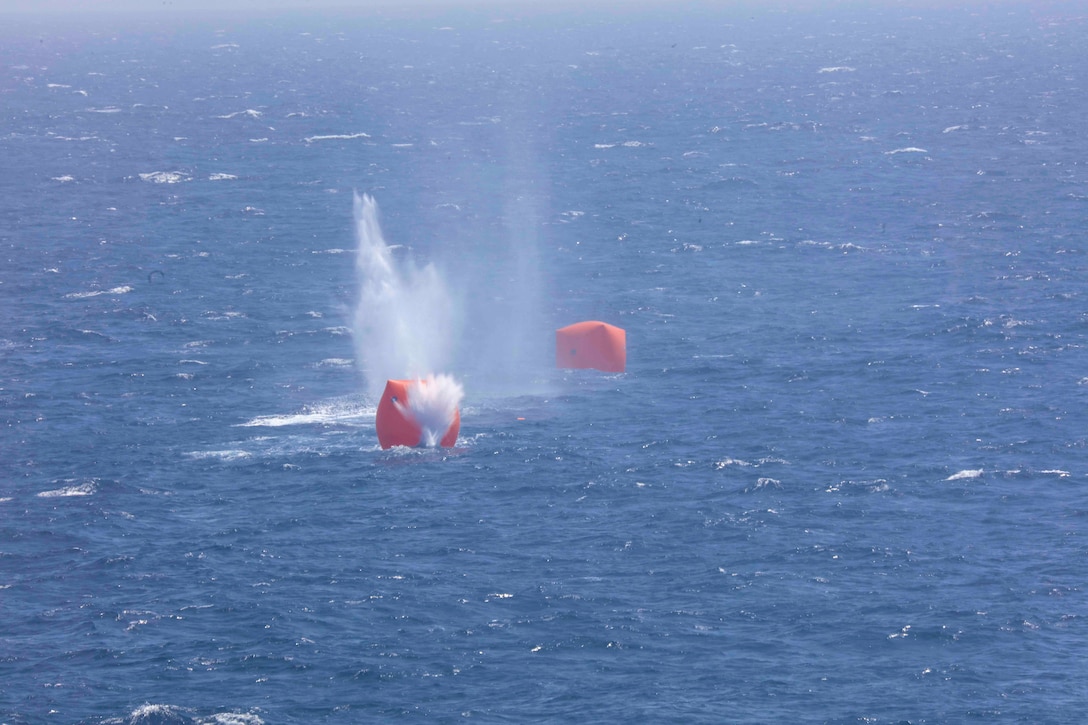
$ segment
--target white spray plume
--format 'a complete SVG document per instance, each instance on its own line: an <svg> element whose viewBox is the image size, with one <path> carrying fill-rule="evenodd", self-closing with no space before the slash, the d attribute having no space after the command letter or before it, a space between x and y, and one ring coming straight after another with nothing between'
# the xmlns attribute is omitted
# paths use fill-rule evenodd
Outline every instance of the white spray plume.
<svg viewBox="0 0 1088 725"><path fill-rule="evenodd" d="M437 446L452 424L463 395L463 388L452 376L444 374L428 376L424 379L417 379L409 386L407 407L409 413L422 428L421 445L431 447Z"/></svg>
<svg viewBox="0 0 1088 725"><path fill-rule="evenodd" d="M431 264L419 270L410 264L399 269L379 225L377 204L370 195L354 196L354 214L357 232L357 250L356 267L360 290L353 326L356 358L366 378L368 395L377 401L388 379L424 378L449 365L453 338L453 304L441 277Z"/></svg>

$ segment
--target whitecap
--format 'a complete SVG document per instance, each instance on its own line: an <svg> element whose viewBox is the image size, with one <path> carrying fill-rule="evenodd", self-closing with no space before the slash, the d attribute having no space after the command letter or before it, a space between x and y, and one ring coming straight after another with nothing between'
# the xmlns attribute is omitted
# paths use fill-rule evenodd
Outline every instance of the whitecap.
<svg viewBox="0 0 1088 725"><path fill-rule="evenodd" d="M208 176L208 181L233 180L239 178L235 175L226 173L214 173Z"/></svg>
<svg viewBox="0 0 1088 725"><path fill-rule="evenodd" d="M253 118L260 118L263 114L259 111L251 109L246 109L248 110L235 112L224 115L217 116L217 118L224 119L231 119L240 116L247 116Z"/></svg>
<svg viewBox="0 0 1088 725"><path fill-rule="evenodd" d="M965 469L953 474L944 480L949 481L971 479L975 479L979 478L983 475L984 471L983 469Z"/></svg>
<svg viewBox="0 0 1088 725"><path fill-rule="evenodd" d="M299 414L273 415L259 416L243 423L237 424L238 427L278 427L324 423L329 421L329 416L323 413L301 413Z"/></svg>
<svg viewBox="0 0 1088 725"><path fill-rule="evenodd" d="M129 722L133 723L144 722L172 722L189 719L184 716L184 710L174 706L148 703L140 706L133 710L128 719L124 721L118 719L106 721L111 724Z"/></svg>
<svg viewBox="0 0 1088 725"><path fill-rule="evenodd" d="M594 148L599 149L605 149L614 148L616 144L598 143L594 144Z"/></svg>
<svg viewBox="0 0 1088 725"><path fill-rule="evenodd" d="M848 66L834 66L832 67L825 67L820 69L818 73L848 72L852 72L856 71L856 68Z"/></svg>
<svg viewBox="0 0 1088 725"><path fill-rule="evenodd" d="M92 108L86 109L90 112L108 114L120 113L121 109L117 107L109 106L111 107L99 108Z"/></svg>
<svg viewBox="0 0 1088 725"><path fill-rule="evenodd" d="M199 451L189 452L184 454L190 458L198 460L215 459L226 461L235 461L247 459L253 457L250 452L238 449L226 449L228 450L206 451Z"/></svg>
<svg viewBox="0 0 1088 725"><path fill-rule="evenodd" d="M903 153L929 153L926 149L915 147L906 147L884 152L886 156L887 155L893 155Z"/></svg>
<svg viewBox="0 0 1088 725"><path fill-rule="evenodd" d="M236 426L239 427L282 427L300 425L319 425L352 422L362 419L373 419L376 413L376 408L372 406L364 406L352 401L333 401L308 408L296 413L258 416Z"/></svg>
<svg viewBox="0 0 1088 725"><path fill-rule="evenodd" d="M204 319L216 321L225 320L237 319L246 317L245 313L238 311L225 311L221 312L212 310L206 310L201 315Z"/></svg>
<svg viewBox="0 0 1088 725"><path fill-rule="evenodd" d="M66 175L62 176L56 177L51 177L53 181L56 181L61 183L65 183L74 181L74 177L70 175Z"/></svg>
<svg viewBox="0 0 1088 725"><path fill-rule="evenodd" d="M99 290L86 292L70 293L65 295L65 299L82 299L94 297L107 294L125 294L130 292L134 289L129 286L121 286L105 290Z"/></svg>
<svg viewBox="0 0 1088 725"><path fill-rule="evenodd" d="M348 134L317 135L304 138L305 143L313 143L318 141L333 140L351 140L359 138L371 138L369 134L362 132Z"/></svg>
<svg viewBox="0 0 1088 725"><path fill-rule="evenodd" d="M44 498L62 497L85 496L93 494L96 488L93 482L86 482L81 484L63 487L63 488L40 492L36 496Z"/></svg>
<svg viewBox="0 0 1088 725"><path fill-rule="evenodd" d="M352 367L354 360L347 358L327 358L318 362L316 366L321 367L348 368Z"/></svg>
<svg viewBox="0 0 1088 725"><path fill-rule="evenodd" d="M946 134L955 131L961 130L965 130L970 127L966 125L956 125L945 128L942 133Z"/></svg>
<svg viewBox="0 0 1088 725"><path fill-rule="evenodd" d="M146 173L139 173L140 179L146 182L159 184L163 183L170 184L188 181L190 177L182 171L155 171Z"/></svg>
<svg viewBox="0 0 1088 725"><path fill-rule="evenodd" d="M224 713L217 713L204 720L202 725L263 725L263 720L255 714L247 713L226 712Z"/></svg>

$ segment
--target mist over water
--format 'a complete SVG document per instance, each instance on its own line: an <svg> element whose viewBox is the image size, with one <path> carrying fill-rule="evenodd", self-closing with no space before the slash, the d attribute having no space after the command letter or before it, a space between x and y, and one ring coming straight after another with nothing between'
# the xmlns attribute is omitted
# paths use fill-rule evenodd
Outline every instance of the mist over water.
<svg viewBox="0 0 1088 725"><path fill-rule="evenodd" d="M466 218L466 229L452 230L462 246L472 251L448 254L443 264L450 290L459 304L455 307L463 316L459 336L454 345L454 369L472 397L499 398L540 393L553 372L554 326L550 319L551 307L560 301L548 292L549 270L541 260L540 247L547 242L544 236L547 226L539 192L512 178L480 213L487 221Z"/></svg>

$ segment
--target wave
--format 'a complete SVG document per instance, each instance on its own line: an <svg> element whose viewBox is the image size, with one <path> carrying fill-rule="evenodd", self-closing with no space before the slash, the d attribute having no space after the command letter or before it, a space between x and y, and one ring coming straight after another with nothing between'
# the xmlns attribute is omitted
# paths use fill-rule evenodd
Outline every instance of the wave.
<svg viewBox="0 0 1088 725"><path fill-rule="evenodd" d="M362 132L351 134L343 134L321 135L317 135L304 138L305 143L311 143L328 140L351 140L361 138L372 138L369 134Z"/></svg>
<svg viewBox="0 0 1088 725"><path fill-rule="evenodd" d="M262 112L252 109L248 109L243 111L239 111L223 115L216 116L217 118L224 119L231 119L240 116L246 116L252 118L260 118L263 114Z"/></svg>
<svg viewBox="0 0 1088 725"><path fill-rule="evenodd" d="M188 457L195 460L203 460L212 459L226 461L233 461L244 460L252 457L251 453L247 451L239 449L228 449L226 450L202 451L192 451L185 454Z"/></svg>
<svg viewBox="0 0 1088 725"><path fill-rule="evenodd" d="M96 490L95 482L87 482L79 484L65 487L57 489L40 492L36 496L44 498L85 496L92 495Z"/></svg>
<svg viewBox="0 0 1088 725"><path fill-rule="evenodd" d="M342 369L351 368L354 364L353 359L347 358L326 358L314 364L314 367L323 368L335 368Z"/></svg>
<svg viewBox="0 0 1088 725"><path fill-rule="evenodd" d="M953 474L944 480L948 481L961 480L976 479L982 477L984 470L982 469L965 469Z"/></svg>
<svg viewBox="0 0 1088 725"><path fill-rule="evenodd" d="M143 181L151 183L163 183L170 184L188 181L191 177L186 173L179 171L155 171L146 173L139 173L139 177Z"/></svg>
<svg viewBox="0 0 1088 725"><path fill-rule="evenodd" d="M356 402L336 401L308 408L296 413L278 414L258 416L236 426L239 427L283 427L301 425L319 425L340 424L362 420L372 421L376 413L376 407L362 405ZM334 362L324 361L322 362L337 365L343 361L337 360Z"/></svg>
<svg viewBox="0 0 1088 725"><path fill-rule="evenodd" d="M633 140L628 141L613 143L595 143L593 148L600 149L616 148L614 147L619 146L630 148L637 148L649 145L643 141Z"/></svg>
<svg viewBox="0 0 1088 725"><path fill-rule="evenodd" d="M245 313L240 311L225 311L221 312L212 310L207 310L200 314L203 319L215 321L239 319L248 317Z"/></svg>
<svg viewBox="0 0 1088 725"><path fill-rule="evenodd" d="M121 286L105 290L99 290L86 292L70 293L63 296L67 299L84 299L109 294L115 295L128 293L134 290L131 286Z"/></svg>
<svg viewBox="0 0 1088 725"><path fill-rule="evenodd" d="M192 709L169 705L148 703L134 709L129 715L119 718L112 718L102 721L102 725L263 725L263 721L257 714L242 712L223 712L205 716L195 715Z"/></svg>

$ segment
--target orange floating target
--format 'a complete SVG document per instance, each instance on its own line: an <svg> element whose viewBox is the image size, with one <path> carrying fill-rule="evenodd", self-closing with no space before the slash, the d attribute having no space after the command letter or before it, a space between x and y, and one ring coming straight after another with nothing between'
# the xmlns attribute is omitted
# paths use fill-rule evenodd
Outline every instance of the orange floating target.
<svg viewBox="0 0 1088 725"><path fill-rule="evenodd" d="M423 397L419 392L429 380L388 380L376 412L376 427L379 443L383 449L399 446L414 447L437 444L443 447L453 447L459 434L460 418L458 409L443 402L441 406L420 407L418 399L413 405L412 393L415 389L417 397Z"/></svg>
<svg viewBox="0 0 1088 725"><path fill-rule="evenodd" d="M561 368L573 368L577 369L590 368L608 372L624 372L626 363L626 330L598 321L584 321L561 328L556 333L556 367Z"/></svg>

